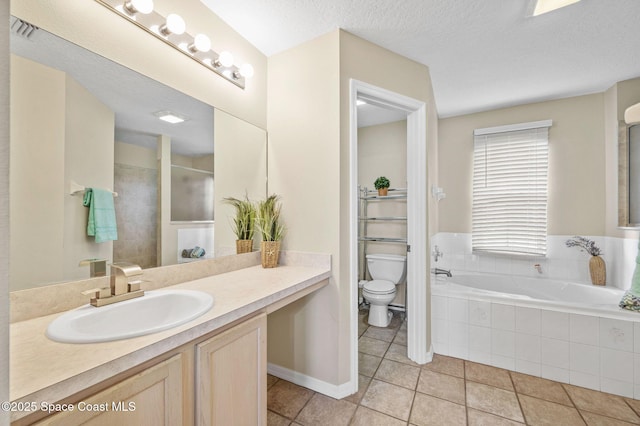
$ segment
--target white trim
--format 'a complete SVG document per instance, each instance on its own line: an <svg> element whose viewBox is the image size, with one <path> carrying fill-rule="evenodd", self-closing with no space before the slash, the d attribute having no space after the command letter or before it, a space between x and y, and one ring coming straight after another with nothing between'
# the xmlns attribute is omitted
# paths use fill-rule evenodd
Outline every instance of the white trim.
<svg viewBox="0 0 640 426"><path fill-rule="evenodd" d="M269 363L267 365L267 372L272 375L295 384L312 390L335 399L341 399L354 393L357 391L351 391L351 385L349 382L339 385L331 384L315 378L281 366Z"/></svg>
<svg viewBox="0 0 640 426"><path fill-rule="evenodd" d="M499 126L486 128L476 129L474 131L474 136L478 136L482 135L500 133L513 131L526 130L547 127L552 127L552 120L547 120L539 121Z"/></svg>
<svg viewBox="0 0 640 426"><path fill-rule="evenodd" d="M349 103L350 107L349 152L350 157L349 176L349 239L350 243L349 260L349 280L347 284L350 286L349 299L349 325L350 329L349 338L350 349L349 354L349 382L353 394L358 391L359 381L358 358L358 284L358 262L358 195L357 140L358 129L357 124L357 103L359 83L350 78L349 87Z"/></svg>
<svg viewBox="0 0 640 426"><path fill-rule="evenodd" d="M407 121L407 225L408 243L411 247L411 251L407 253L407 271L408 357L415 362L423 364L431 361L433 352L427 346L427 288L430 275L427 272L428 259L427 242L427 196L428 192L426 172L427 168L426 135L426 106L424 102L395 93L357 80L350 79L350 166L349 170L350 250L349 256L350 262L350 335L351 353L349 385L357 391L358 373L357 322L358 314L357 310L358 254L358 229L357 206L358 201L357 180L358 173L357 138L357 98L365 99L370 103L402 110L408 112Z"/></svg>

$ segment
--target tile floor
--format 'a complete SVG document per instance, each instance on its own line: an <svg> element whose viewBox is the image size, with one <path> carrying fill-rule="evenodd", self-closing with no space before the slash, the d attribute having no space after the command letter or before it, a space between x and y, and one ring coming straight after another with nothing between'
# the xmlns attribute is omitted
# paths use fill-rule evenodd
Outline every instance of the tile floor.
<svg viewBox="0 0 640 426"><path fill-rule="evenodd" d="M449 357L436 355L431 363L420 366L406 358L406 323L402 323L397 313L388 329L367 326L365 314L361 314L359 328L359 392L341 400L331 398L272 376L268 376L268 425L317 425L328 426L351 425L387 426L402 425L467 425L471 426L534 425L574 425L611 426L640 424L640 400L634 400Z"/></svg>

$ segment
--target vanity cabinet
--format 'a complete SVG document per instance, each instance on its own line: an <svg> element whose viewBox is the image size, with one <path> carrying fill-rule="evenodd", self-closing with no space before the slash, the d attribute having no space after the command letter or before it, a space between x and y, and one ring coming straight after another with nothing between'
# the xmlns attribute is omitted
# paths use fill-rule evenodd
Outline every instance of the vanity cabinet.
<svg viewBox="0 0 640 426"><path fill-rule="evenodd" d="M70 404L74 407L73 411L60 411L43 419L40 411L38 425L155 425L266 425L266 387L267 371L266 348L267 313L261 313L248 319L241 320L220 331L215 331L102 383L57 404ZM24 418L14 424L31 424L34 419Z"/></svg>
<svg viewBox="0 0 640 426"><path fill-rule="evenodd" d="M266 425L266 380L267 376L266 345L266 331L267 327L266 314L261 314L203 342L196 345L196 425Z"/></svg>
<svg viewBox="0 0 640 426"><path fill-rule="evenodd" d="M185 400L183 392L183 384L185 377L183 369L183 358L186 353L179 353L170 358L140 372L72 405L74 411L62 411L48 417L34 424L41 425L77 425L81 424L110 426L117 425L176 425L183 424L184 419L183 404Z"/></svg>

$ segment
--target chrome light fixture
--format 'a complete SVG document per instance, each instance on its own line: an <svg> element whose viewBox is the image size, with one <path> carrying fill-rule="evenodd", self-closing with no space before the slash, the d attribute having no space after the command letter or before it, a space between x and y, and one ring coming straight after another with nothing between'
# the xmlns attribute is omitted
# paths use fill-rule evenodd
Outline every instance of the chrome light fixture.
<svg viewBox="0 0 640 426"><path fill-rule="evenodd" d="M237 86L244 89L246 81L254 75L254 69L249 63L238 66L234 65L233 55L227 51L223 51L219 54L211 49L211 40L206 34L199 34L192 36L186 31L187 27L185 21L179 14L171 13L165 17L154 11L153 6L153 0L95 0L99 3L181 52Z"/></svg>

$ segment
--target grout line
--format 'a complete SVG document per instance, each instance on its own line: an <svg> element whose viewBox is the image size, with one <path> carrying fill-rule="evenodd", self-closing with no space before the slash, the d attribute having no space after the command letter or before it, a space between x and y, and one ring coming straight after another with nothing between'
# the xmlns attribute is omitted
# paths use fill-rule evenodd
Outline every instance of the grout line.
<svg viewBox="0 0 640 426"><path fill-rule="evenodd" d="M524 409L523 410L522 404L520 400L520 395L517 391L517 388L514 381L512 376L511 371L507 370L509 378L511 382L514 392L517 401L520 409L523 421L526 424L528 424Z"/></svg>

